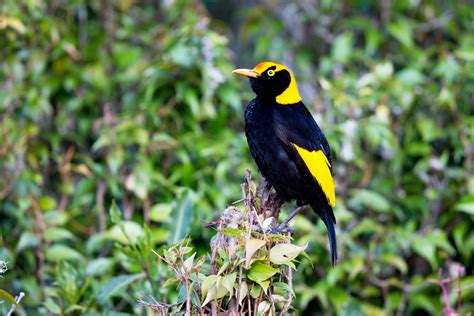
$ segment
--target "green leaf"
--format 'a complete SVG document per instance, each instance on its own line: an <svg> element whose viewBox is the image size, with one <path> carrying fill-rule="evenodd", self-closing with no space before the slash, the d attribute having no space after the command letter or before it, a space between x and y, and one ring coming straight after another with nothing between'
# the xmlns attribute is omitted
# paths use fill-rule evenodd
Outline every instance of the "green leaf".
<svg viewBox="0 0 474 316"><path fill-rule="evenodd" d="M108 298L117 294L124 290L131 284L136 281L143 279L147 275L144 273L138 273L140 274L124 275L120 275L109 280L100 287L99 293L97 297L97 300L102 303L102 304L106 302Z"/></svg>
<svg viewBox="0 0 474 316"><path fill-rule="evenodd" d="M211 288L216 284L219 279L219 276L215 275L208 275L210 276L206 276L203 281L201 286L202 288L202 296L204 297Z"/></svg>
<svg viewBox="0 0 474 316"><path fill-rule="evenodd" d="M33 233L26 231L24 231L21 235L18 242L16 246L16 252L19 253L25 249L30 248L35 248L39 245L40 241L39 240Z"/></svg>
<svg viewBox="0 0 474 316"><path fill-rule="evenodd" d="M41 209L44 210L51 210L55 209L57 205L55 200L52 197L48 196L42 196L38 201L38 203Z"/></svg>
<svg viewBox="0 0 474 316"><path fill-rule="evenodd" d="M57 262L67 260L81 260L83 259L83 255L77 251L73 249L68 246L60 244L59 244L49 247L51 248L46 249L45 254L46 259L50 261L55 261Z"/></svg>
<svg viewBox="0 0 474 316"><path fill-rule="evenodd" d="M51 241L55 241L69 239L74 239L75 237L71 232L65 229L61 228L51 228L49 229L48 229L44 232L44 236L45 240Z"/></svg>
<svg viewBox="0 0 474 316"><path fill-rule="evenodd" d="M18 305L17 304L14 297L9 293L6 291L2 289L0 289L0 300L4 300L14 305Z"/></svg>
<svg viewBox="0 0 474 316"><path fill-rule="evenodd" d="M359 302L358 303L355 299L351 298L344 303L341 309L341 316L357 316L364 315L362 308Z"/></svg>
<svg viewBox="0 0 474 316"><path fill-rule="evenodd" d="M109 212L112 223L117 224L121 221L122 221L122 213L118 207L115 201L116 200L112 201L112 204L109 210Z"/></svg>
<svg viewBox="0 0 474 316"><path fill-rule="evenodd" d="M216 278L211 278L209 282L206 286L207 288L211 283L212 285L207 292L206 298L202 304L202 306L204 306L212 300L216 300L223 297L228 293L229 293L228 289L222 284L223 277L217 276L214 277ZM204 295L204 291L203 289L203 293ZM226 283L228 282L227 280ZM204 284L203 287L204 289Z"/></svg>
<svg viewBox="0 0 474 316"><path fill-rule="evenodd" d="M245 246L245 251L246 255L245 260L245 267L248 268L250 267L250 263L251 259L256 252L267 243L266 242L265 240L256 239L252 238L253 239L249 239Z"/></svg>
<svg viewBox="0 0 474 316"><path fill-rule="evenodd" d="M445 232L439 229L434 230L429 232L424 235L416 235L412 241L412 246L414 251L427 260L431 265L433 269L438 268L438 261L441 257L437 256L437 249L446 251L450 255L454 255L455 251L454 249L448 240Z"/></svg>
<svg viewBox="0 0 474 316"><path fill-rule="evenodd" d="M44 222L47 227L58 226L60 226L66 224L69 218L68 219L68 215L66 212L54 211L49 211L43 214L43 216Z"/></svg>
<svg viewBox="0 0 474 316"><path fill-rule="evenodd" d="M355 189L351 191L352 198L348 201L350 206L359 210L372 209L381 212L388 212L390 208L390 204L386 198L380 194L374 191L363 189Z"/></svg>
<svg viewBox="0 0 474 316"><path fill-rule="evenodd" d="M262 291L262 287L259 285L254 284L251 289L250 292L251 297L255 299L259 297Z"/></svg>
<svg viewBox="0 0 474 316"><path fill-rule="evenodd" d="M185 237L189 231L192 217L193 213L193 194L191 190L186 189L182 194L181 202L173 211L171 217L174 219L169 224L168 228L170 232L168 240L168 244L175 244Z"/></svg>
<svg viewBox="0 0 474 316"><path fill-rule="evenodd" d="M401 71L397 74L397 78L402 84L410 86L421 84L426 80L425 76L419 71L417 69L409 68L408 68Z"/></svg>
<svg viewBox="0 0 474 316"><path fill-rule="evenodd" d="M116 241L120 243L128 245L131 244L136 244L144 235L144 231L142 227L138 224L134 222L130 221L122 221L119 225L115 225L109 229L106 233L106 238L112 240Z"/></svg>
<svg viewBox="0 0 474 316"><path fill-rule="evenodd" d="M363 314L365 315L378 316L382 316L386 315L386 312L384 310L377 306L368 303L364 303L362 304Z"/></svg>
<svg viewBox="0 0 474 316"><path fill-rule="evenodd" d="M274 268L270 266L260 262L255 262L252 266L248 273L248 278L253 281L256 282L260 282L265 281L272 277L274 275L279 272L279 269Z"/></svg>
<svg viewBox="0 0 474 316"><path fill-rule="evenodd" d="M265 300L265 301L260 302L258 306L257 310L259 314L263 315L269 310L271 306L270 302L269 302Z"/></svg>
<svg viewBox="0 0 474 316"><path fill-rule="evenodd" d="M470 47L472 48L465 48L459 49L455 51L456 56L467 61L472 62L474 61L474 48Z"/></svg>
<svg viewBox="0 0 474 316"><path fill-rule="evenodd" d="M389 32L400 42L404 45L408 47L413 47L414 43L413 44L412 33L412 29L411 25L408 21L404 20L398 20L398 21L390 23L388 27Z"/></svg>
<svg viewBox="0 0 474 316"><path fill-rule="evenodd" d="M230 298L232 298L233 294L233 290L235 281L237 276L237 273L235 272L231 273L231 274L224 276L220 282L220 283L229 293Z"/></svg>
<svg viewBox="0 0 474 316"><path fill-rule="evenodd" d="M274 282L272 285L275 293L280 295L285 296L291 295L295 296L295 294L293 290L287 283L283 282Z"/></svg>
<svg viewBox="0 0 474 316"><path fill-rule="evenodd" d="M365 234L378 232L382 231L383 228L377 223L373 220L369 218L366 218L359 222L351 232L351 236L355 237L361 234Z"/></svg>
<svg viewBox="0 0 474 316"><path fill-rule="evenodd" d="M474 216L474 195L468 195L464 197L455 205L456 212L457 211L466 213L472 216Z"/></svg>
<svg viewBox="0 0 474 316"><path fill-rule="evenodd" d="M395 266L402 274L406 274L408 269L407 266L406 262L401 257L391 254L387 253L381 255L380 258L382 261L388 264Z"/></svg>
<svg viewBox="0 0 474 316"><path fill-rule="evenodd" d="M84 314L84 312L88 309L84 306L82 306L77 304L73 304L73 305L68 306L65 311L64 314L67 314L65 315L71 314L75 311L79 311L81 313L79 314Z"/></svg>
<svg viewBox="0 0 474 316"><path fill-rule="evenodd" d="M170 214L171 215L173 207L171 203L160 203L152 206L150 210L150 219L153 221L162 223L164 222L168 222L171 218Z"/></svg>
<svg viewBox="0 0 474 316"><path fill-rule="evenodd" d="M96 276L107 275L112 272L115 264L115 260L111 258L107 258L103 257L105 258L98 258L93 260L89 262L86 268L86 275L91 276Z"/></svg>
<svg viewBox="0 0 474 316"><path fill-rule="evenodd" d="M431 239L424 236L418 236L413 240L412 245L414 251L427 260L433 268L437 268L436 253L436 248L434 243Z"/></svg>
<svg viewBox="0 0 474 316"><path fill-rule="evenodd" d="M333 44L332 49L332 56L335 61L343 64L347 62L350 58L351 57L353 48L352 49L353 43L353 34L349 32L346 32L336 37Z"/></svg>
<svg viewBox="0 0 474 316"><path fill-rule="evenodd" d="M190 272L194 264L194 260L196 253L193 253L190 257L185 260L183 264L183 268L184 268L186 272Z"/></svg>
<svg viewBox="0 0 474 316"><path fill-rule="evenodd" d="M43 304L51 313L56 314L61 314L61 309L58 304L57 304L53 301L51 299L47 299L45 303Z"/></svg>
<svg viewBox="0 0 474 316"><path fill-rule="evenodd" d="M169 278L163 283L162 287L164 288L177 285L179 282L179 280L175 278Z"/></svg>

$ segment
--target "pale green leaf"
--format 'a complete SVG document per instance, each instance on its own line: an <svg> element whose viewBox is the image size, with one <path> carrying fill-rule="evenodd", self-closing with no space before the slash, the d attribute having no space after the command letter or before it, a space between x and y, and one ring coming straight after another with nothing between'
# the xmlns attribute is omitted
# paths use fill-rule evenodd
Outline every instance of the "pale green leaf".
<svg viewBox="0 0 474 316"><path fill-rule="evenodd" d="M45 303L43 304L48 310L50 312L54 314L61 314L61 309L58 304L51 300L52 299L47 299Z"/></svg>
<svg viewBox="0 0 474 316"><path fill-rule="evenodd" d="M182 194L181 200L179 204L172 212L171 216L173 219L168 226L170 232L168 240L169 244L174 244L178 242L184 238L189 231L192 217L193 213L193 193L189 190L185 190Z"/></svg>
<svg viewBox="0 0 474 316"><path fill-rule="evenodd" d="M101 286L97 298L97 300L102 303L106 302L108 298L117 294L126 289L132 283L142 279L146 276L144 272L136 274L128 275L121 275L114 277L110 279L105 283Z"/></svg>
<svg viewBox="0 0 474 316"><path fill-rule="evenodd" d="M45 240L51 241L55 241L69 239L74 239L75 237L70 231L63 228L50 228L45 231L43 237L44 235Z"/></svg>
<svg viewBox="0 0 474 316"><path fill-rule="evenodd" d="M245 281L241 281L243 282L240 285L239 289L238 298L237 296L239 306L242 306L242 304L244 300L248 293L248 286L246 282Z"/></svg>
<svg viewBox="0 0 474 316"><path fill-rule="evenodd" d="M126 245L131 244L136 244L140 238L144 236L144 231L142 227L135 222L129 221L124 221L119 224L114 226L106 232L106 236L107 238L118 242Z"/></svg>
<svg viewBox="0 0 474 316"><path fill-rule="evenodd" d="M299 246L287 243L280 243L271 248L270 253L270 262L277 264L288 264L300 254L305 251L307 246Z"/></svg>
<svg viewBox="0 0 474 316"><path fill-rule="evenodd" d="M406 273L408 269L406 262L404 261L402 257L387 253L386 254L382 254L380 257L381 260L386 263L392 265L398 269L402 274Z"/></svg>
<svg viewBox="0 0 474 316"><path fill-rule="evenodd" d="M183 266L184 267L186 272L190 272L194 264L194 260L196 253L193 253L190 257L185 260Z"/></svg>
<svg viewBox="0 0 474 316"><path fill-rule="evenodd" d="M50 247L46 249L45 254L45 256L48 261L58 261L56 262L67 260L81 260L83 259L83 255L74 249L68 246L60 244L58 244Z"/></svg>
<svg viewBox="0 0 474 316"><path fill-rule="evenodd" d="M233 290L235 281L238 273L234 272L230 274L222 277L222 280L220 281L220 285L224 287L229 293L230 298L232 298L233 294Z"/></svg>
<svg viewBox="0 0 474 316"><path fill-rule="evenodd" d="M265 240L255 239L249 239L245 246L246 255L245 260L245 265L247 268L251 265L250 264L251 259L255 253L256 252L267 243L266 242Z"/></svg>
<svg viewBox="0 0 474 316"><path fill-rule="evenodd" d="M258 313L262 314L262 315L266 313L270 308L271 306L270 302L269 302L265 300L265 301L260 302L259 306L258 304Z"/></svg>

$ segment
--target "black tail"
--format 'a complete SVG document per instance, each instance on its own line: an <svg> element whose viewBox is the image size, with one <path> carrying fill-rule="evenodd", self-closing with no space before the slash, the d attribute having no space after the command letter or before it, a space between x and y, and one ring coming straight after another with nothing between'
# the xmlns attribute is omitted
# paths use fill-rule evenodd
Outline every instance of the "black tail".
<svg viewBox="0 0 474 316"><path fill-rule="evenodd" d="M336 235L334 225L336 221L333 213L332 209L328 210L322 210L313 206L312 205L313 208L321 218L325 224L326 225L329 239L330 248L331 262L333 266L335 265L338 258L337 247Z"/></svg>

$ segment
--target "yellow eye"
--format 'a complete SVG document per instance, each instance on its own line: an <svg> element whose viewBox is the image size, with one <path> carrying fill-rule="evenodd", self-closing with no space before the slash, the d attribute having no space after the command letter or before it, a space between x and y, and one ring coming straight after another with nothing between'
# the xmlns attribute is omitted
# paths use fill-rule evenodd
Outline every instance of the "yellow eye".
<svg viewBox="0 0 474 316"><path fill-rule="evenodd" d="M270 76L274 76L275 75L275 71L271 69L267 71L267 75Z"/></svg>

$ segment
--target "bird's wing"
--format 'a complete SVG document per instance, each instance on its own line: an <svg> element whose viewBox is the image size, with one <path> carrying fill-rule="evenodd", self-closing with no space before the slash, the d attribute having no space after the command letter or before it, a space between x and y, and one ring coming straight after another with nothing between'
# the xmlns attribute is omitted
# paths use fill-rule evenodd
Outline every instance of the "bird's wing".
<svg viewBox="0 0 474 316"><path fill-rule="evenodd" d="M296 149L299 156L303 161L306 167L309 171L313 177L318 183L325 195L329 205L333 208L335 205L335 184L331 172L331 166L326 156L322 150L307 150L301 147L296 144L292 144Z"/></svg>
<svg viewBox="0 0 474 316"><path fill-rule="evenodd" d="M311 115L304 105L301 103L294 106L286 106L281 109L275 117L275 121L278 135L285 148L293 159L298 168L310 181L314 181L318 184L325 196L329 205L334 208L335 202L335 184L332 176L331 159L331 151L328 143L324 135Z"/></svg>

